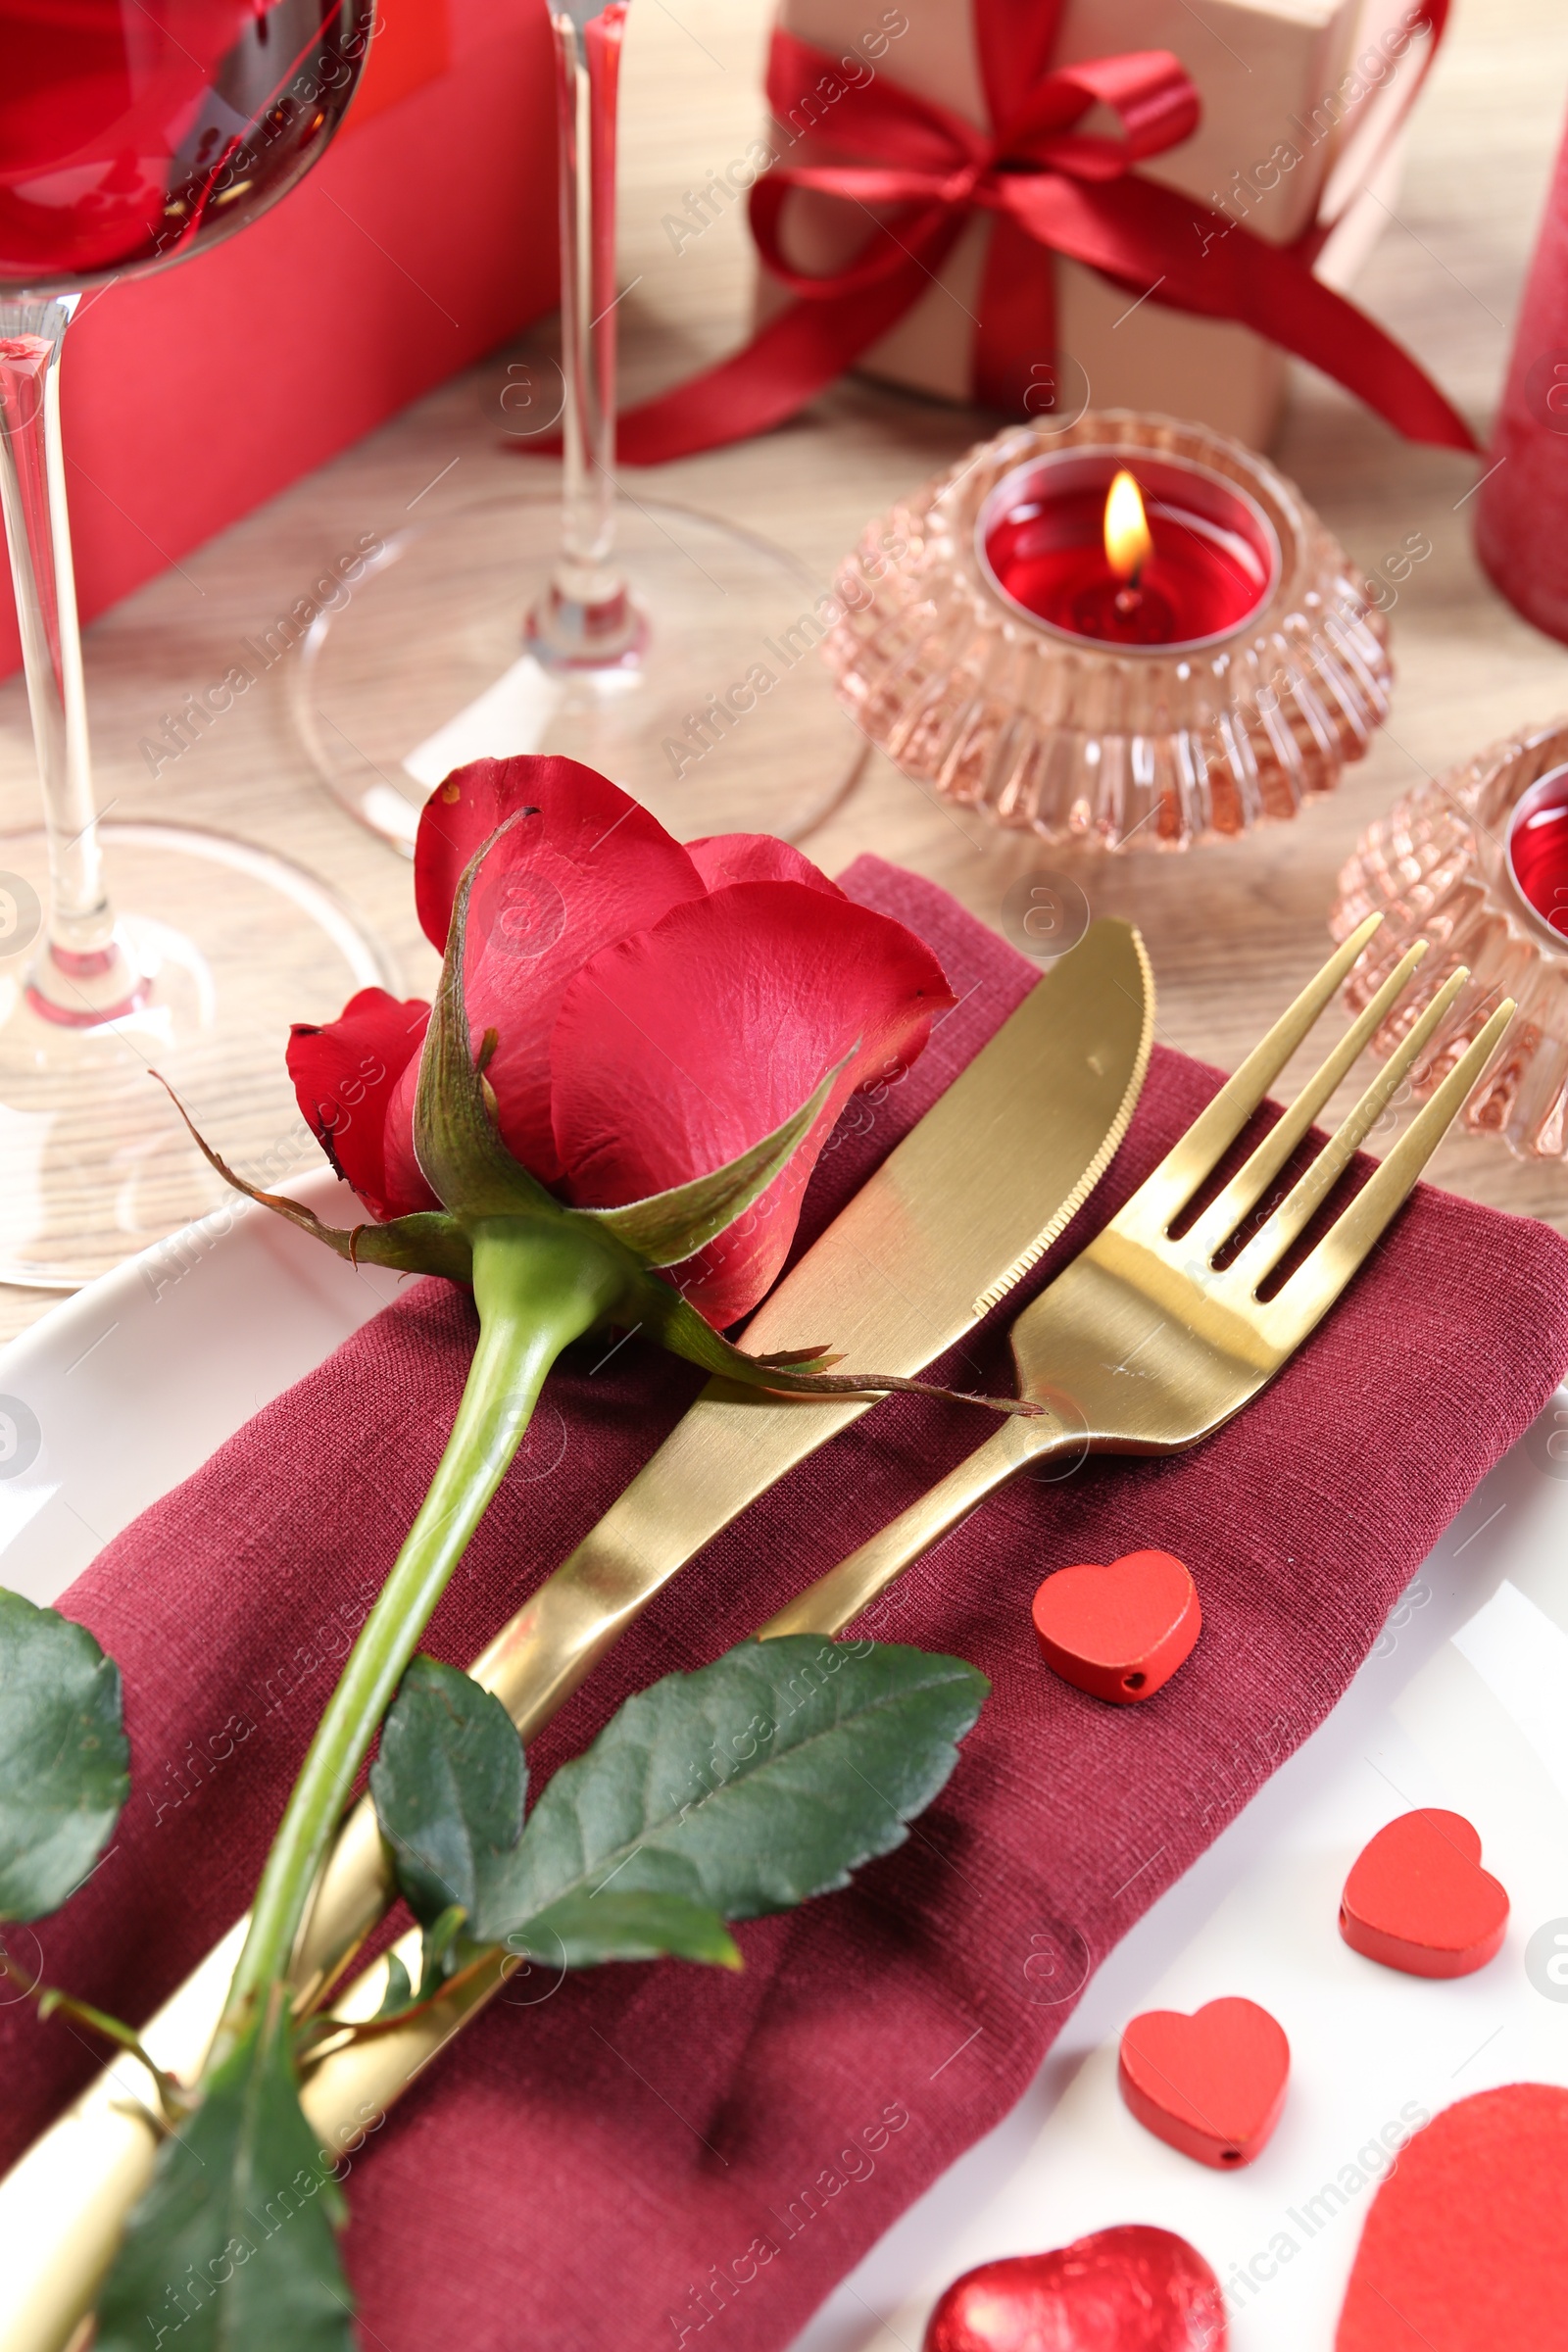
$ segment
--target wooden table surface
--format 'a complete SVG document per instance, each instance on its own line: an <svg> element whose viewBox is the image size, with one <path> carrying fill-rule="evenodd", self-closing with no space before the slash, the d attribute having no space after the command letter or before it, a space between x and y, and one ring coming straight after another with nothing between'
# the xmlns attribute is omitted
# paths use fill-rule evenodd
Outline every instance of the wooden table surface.
<svg viewBox="0 0 1568 2352"><path fill-rule="evenodd" d="M1393 615L1397 683L1391 723L1337 794L1296 822L1183 858L1101 858L997 832L975 816L936 805L882 761L809 846L830 872L868 848L935 877L992 923L1011 882L1044 866L1074 872L1096 911L1135 917L1151 944L1163 1041L1230 1067L1321 959L1335 876L1361 828L1406 789L1493 740L1568 707L1568 653L1519 620L1483 579L1471 546L1473 460L1407 446L1324 379L1298 368L1274 456L1368 567L1417 530L1434 542ZM411 410L153 583L88 632L87 662L101 798L118 815L162 816L231 830L282 850L333 883L392 948L409 991L428 992L435 961L414 924L410 866L346 816L311 774L273 680L154 783L136 746L185 691L221 673L240 635L265 624L364 529L389 530L452 460L430 502L515 494L522 466L498 432L508 353L501 353ZM1358 299L1409 344L1482 429L1496 396L1568 87L1568 15L1557 0L1459 0L1449 42L1419 106L1401 198L1356 288ZM673 379L736 342L747 317L751 270L741 219L731 214L677 255L660 222L709 172L741 155L758 128L768 0L640 0L628 34L622 151L623 377L629 397ZM659 493L768 532L825 578L871 514L952 459L988 428L976 416L846 381L792 425L759 441L663 468ZM1562 1163L1520 1164L1490 1139L1450 1139L1435 1165L1439 1180L1478 1199L1568 1226L1568 1179ZM0 827L26 824L34 812L30 751L20 681L0 687ZM0 1289L0 1340L24 1327L53 1301L44 1292Z"/></svg>

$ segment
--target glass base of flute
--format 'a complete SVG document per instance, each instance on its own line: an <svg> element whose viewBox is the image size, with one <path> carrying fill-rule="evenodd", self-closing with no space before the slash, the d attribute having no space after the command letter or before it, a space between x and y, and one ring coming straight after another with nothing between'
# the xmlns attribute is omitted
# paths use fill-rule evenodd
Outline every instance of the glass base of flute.
<svg viewBox="0 0 1568 2352"><path fill-rule="evenodd" d="M231 1216L234 1197L200 1156L154 1070L174 1087L195 1121L255 1183L285 1188L293 1171L318 1159L300 1118L281 1054L292 1019L330 1019L355 988L398 985L385 957L328 888L289 860L234 838L175 824L103 821L96 830L116 913L109 939L94 950L63 950L49 937L49 843L42 830L0 835L0 1283L72 1290L210 1212ZM171 1247L148 1273L156 1291L200 1263L200 1245Z"/></svg>
<svg viewBox="0 0 1568 2352"><path fill-rule="evenodd" d="M315 763L349 809L399 849L411 852L423 801L452 769L477 758L550 753L574 758L627 788L679 839L743 830L805 839L852 791L869 754L839 706L816 647L831 621L830 589L779 546L713 516L615 487L615 161L618 74L629 0L550 0L560 136L562 364L513 367L502 404L529 437L561 427L561 484L463 508L398 536L345 608L317 619L297 678L296 718Z"/></svg>
<svg viewBox="0 0 1568 2352"><path fill-rule="evenodd" d="M736 830L805 838L849 796L866 760L866 747L838 705L821 655L823 583L781 548L704 514L641 496L620 502L615 516L615 569L596 599L593 579L561 581L561 493L543 489L460 508L390 540L349 604L318 617L292 680L296 722L314 763L348 809L391 844L411 854L423 801L451 770L474 758L562 753L612 777L682 840Z"/></svg>

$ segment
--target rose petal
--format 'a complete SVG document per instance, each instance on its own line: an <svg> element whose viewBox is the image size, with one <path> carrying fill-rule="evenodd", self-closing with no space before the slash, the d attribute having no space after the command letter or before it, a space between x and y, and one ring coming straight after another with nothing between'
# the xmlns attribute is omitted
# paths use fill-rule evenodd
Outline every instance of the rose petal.
<svg viewBox="0 0 1568 2352"><path fill-rule="evenodd" d="M516 1158L547 1185L562 1178L550 1111L549 1043L564 987L581 965L613 940L649 928L673 906L702 897L704 882L684 849L641 807L596 771L564 758L474 761L434 791L421 816L416 856L416 891L420 922L433 943L444 949L456 883L476 851L517 808L538 808L497 845L481 868L469 905L466 998L475 1048L488 1028L497 1030L498 1048L486 1073L496 1095L501 1135Z"/></svg>
<svg viewBox="0 0 1568 2352"><path fill-rule="evenodd" d="M440 1205L413 1160L412 1097L430 1007L420 1000L400 1002L381 989L359 991L336 1021L322 1027L294 1025L285 1056L302 1112L331 1162L380 1221Z"/></svg>
<svg viewBox="0 0 1568 2352"><path fill-rule="evenodd" d="M439 1205L438 1199L418 1163L415 1148L414 1125L416 1101L421 1058L416 1054L409 1063L391 1091L385 1121L385 1182L389 1198L406 1202L410 1208Z"/></svg>
<svg viewBox="0 0 1568 2352"><path fill-rule="evenodd" d="M561 855L590 867L596 877L655 867L666 878L661 912L693 894L689 856L648 811L600 772L566 758L522 756L505 760L481 760L456 770L432 792L420 815L415 858L416 902L420 926L437 950L444 953L456 888L466 867L490 836L519 808L534 807L540 810L539 834ZM646 913L622 928L645 927L659 916Z"/></svg>
<svg viewBox="0 0 1568 2352"><path fill-rule="evenodd" d="M737 834L705 838L684 845L710 893L743 882L770 880L797 881L841 901L846 894L796 848L770 836Z"/></svg>
<svg viewBox="0 0 1568 2352"><path fill-rule="evenodd" d="M830 1067L857 1047L818 1121L788 1166L738 1224L671 1276L711 1323L722 1327L758 1301L784 1262L809 1172L851 1090L919 1054L935 1014L954 1002L938 962L921 941L896 921L794 880L736 884L673 910L650 930L605 949L565 990L551 1045L551 1067L556 1137L570 1199L579 1205L615 1206L687 1181L726 1163L800 1107Z"/></svg>

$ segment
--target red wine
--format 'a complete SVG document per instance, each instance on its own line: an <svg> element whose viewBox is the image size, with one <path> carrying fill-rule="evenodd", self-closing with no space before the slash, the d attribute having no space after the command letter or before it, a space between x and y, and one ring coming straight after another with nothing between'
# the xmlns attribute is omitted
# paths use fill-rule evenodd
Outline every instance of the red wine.
<svg viewBox="0 0 1568 2352"><path fill-rule="evenodd" d="M225 235L276 200L308 170L334 131L358 81L370 37L374 0L0 0L0 291L63 291L161 266Z"/></svg>

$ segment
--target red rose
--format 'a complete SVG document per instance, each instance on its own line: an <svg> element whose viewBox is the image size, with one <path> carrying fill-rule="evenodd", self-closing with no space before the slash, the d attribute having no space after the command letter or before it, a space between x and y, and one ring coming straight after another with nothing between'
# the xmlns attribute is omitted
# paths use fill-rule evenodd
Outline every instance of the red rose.
<svg viewBox="0 0 1568 2352"><path fill-rule="evenodd" d="M780 1175L737 1225L667 1277L716 1328L730 1323L760 1300L784 1263L810 1170L849 1094L915 1057L952 995L932 953L901 923L855 905L800 853L767 836L721 836L681 847L636 802L595 771L563 758L474 761L435 791L422 815L416 854L416 899L424 933L444 950L457 881L477 851L516 809L535 808L488 856L472 892L465 994L472 1041L494 1028L499 1042L486 1069L502 1137L516 1159L568 1205L619 1206L710 1173L776 1129L852 1051L814 1126ZM380 1220L439 1205L415 1158L412 1104L429 1006L364 990L327 1028L294 1027L287 1059L303 1112L333 1162Z"/></svg>

